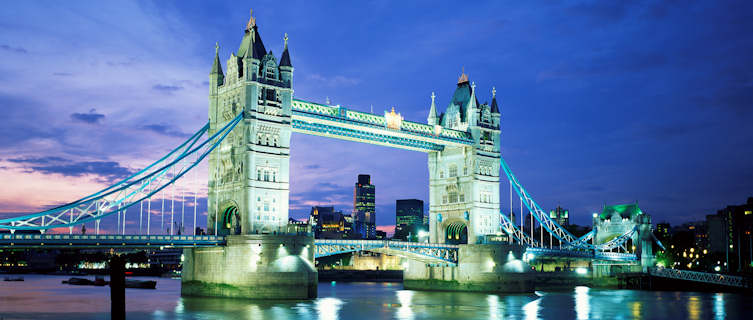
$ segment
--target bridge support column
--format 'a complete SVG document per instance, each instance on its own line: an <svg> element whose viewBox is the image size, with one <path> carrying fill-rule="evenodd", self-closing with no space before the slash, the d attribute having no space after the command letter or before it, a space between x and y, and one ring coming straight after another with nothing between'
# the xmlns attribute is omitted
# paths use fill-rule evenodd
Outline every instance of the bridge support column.
<svg viewBox="0 0 753 320"><path fill-rule="evenodd" d="M314 265L314 243L312 237L283 235L239 235L237 236L227 236L227 246L184 249L184 267L183 265L181 295L188 296L224 297L258 299L305 299L316 298L317 294L318 275Z"/></svg>
<svg viewBox="0 0 753 320"><path fill-rule="evenodd" d="M534 288L533 278L530 271L530 266L521 259L525 249L521 246L496 244L492 245L460 245L458 252L458 266L444 266L428 264L422 262L410 260L408 266L404 272L404 285L405 289L448 291L466 291L516 293L533 292Z"/></svg>

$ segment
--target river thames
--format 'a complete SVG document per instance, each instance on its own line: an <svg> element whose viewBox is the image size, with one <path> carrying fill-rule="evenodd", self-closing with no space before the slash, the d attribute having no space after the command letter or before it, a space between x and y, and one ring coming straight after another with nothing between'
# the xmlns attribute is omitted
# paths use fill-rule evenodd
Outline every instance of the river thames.
<svg viewBox="0 0 753 320"><path fill-rule="evenodd" d="M565 291L540 291L527 295L500 295L473 293L435 292L403 290L401 283L338 283L323 282L319 284L319 299L304 301L248 301L232 299L188 298L180 296L180 280L160 278L139 278L157 280L157 290L126 289L127 319L306 319L579 319L749 319L753 313L753 297L741 294L593 289L581 287ZM60 284L67 276L25 275L25 282L0 282L0 319L109 319L109 287L73 286Z"/></svg>

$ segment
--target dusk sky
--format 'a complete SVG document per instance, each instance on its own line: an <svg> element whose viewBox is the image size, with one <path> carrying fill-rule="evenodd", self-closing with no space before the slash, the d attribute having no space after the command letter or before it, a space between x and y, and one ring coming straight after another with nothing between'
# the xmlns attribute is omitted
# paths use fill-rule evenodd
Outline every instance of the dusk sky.
<svg viewBox="0 0 753 320"><path fill-rule="evenodd" d="M441 112L447 106L462 68L475 83L480 102L490 101L492 86L496 87L502 122L502 154L528 192L547 210L559 205L570 209L573 223L590 224L590 216L605 204L635 202L656 221L676 223L702 219L729 204L740 204L753 194L753 1L494 1L469 4L431 1L351 1L325 2L241 1L235 2L195 1L120 2L84 1L18 1L5 4L0 12L0 108L3 112L0 139L0 217L8 217L75 200L153 162L205 124L208 111L208 76L218 40L222 63L239 46L251 7L265 45L279 58L283 45L283 34L288 32L296 98L323 103L326 98L347 108L378 113L393 107L408 120L425 123L433 90ZM291 218L307 217L311 205L331 205L348 213L352 210L353 186L358 174L370 174L376 187L377 225L394 225L396 199L417 198L428 202L427 154L298 134L291 140ZM502 208L509 208L508 186L502 183ZM199 182L206 194L206 167Z"/></svg>

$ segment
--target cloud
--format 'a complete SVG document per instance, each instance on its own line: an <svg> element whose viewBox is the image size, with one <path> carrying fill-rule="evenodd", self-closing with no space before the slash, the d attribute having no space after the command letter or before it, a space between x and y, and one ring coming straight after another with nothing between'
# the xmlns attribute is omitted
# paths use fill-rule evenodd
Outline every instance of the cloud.
<svg viewBox="0 0 753 320"><path fill-rule="evenodd" d="M314 164L310 165L306 165L305 164L304 169L314 170L312 169L317 169L321 168L321 166L317 164Z"/></svg>
<svg viewBox="0 0 753 320"><path fill-rule="evenodd" d="M56 72L52 73L53 76L64 77L68 77L73 75L72 73L66 72Z"/></svg>
<svg viewBox="0 0 753 320"><path fill-rule="evenodd" d="M1 46L0 44L0 49L3 50L11 52L20 53L21 53L25 54L29 52L24 48L20 47L13 47L6 44L2 44Z"/></svg>
<svg viewBox="0 0 753 320"><path fill-rule="evenodd" d="M105 116L106 115L97 113L95 109L90 109L89 113L75 113L71 114L71 118L76 121L78 121L90 124L99 124L101 120L104 120Z"/></svg>
<svg viewBox="0 0 753 320"><path fill-rule="evenodd" d="M35 157L12 158L7 159L7 161L16 163L39 164L46 164L60 162L69 162L70 160L59 157L53 156L48 156L46 157L39 157L35 158Z"/></svg>
<svg viewBox="0 0 753 320"><path fill-rule="evenodd" d="M162 123L163 124L150 124L142 126L141 129L144 130L151 131L155 133L167 136L185 138L191 136L191 134L185 133L179 130L174 128L170 125Z"/></svg>
<svg viewBox="0 0 753 320"><path fill-rule="evenodd" d="M153 90L159 91L164 93L171 94L177 91L184 89L182 86L176 85L169 85L157 84L152 87Z"/></svg>
<svg viewBox="0 0 753 320"><path fill-rule="evenodd" d="M68 177L78 177L86 175L92 175L101 177L101 182L108 182L127 177L135 172L128 168L121 166L118 162L110 161L86 161L74 162L63 158L49 157L54 159L54 161L49 159L31 159L37 162L26 162L33 164L27 167L28 170L45 174L57 174Z"/></svg>

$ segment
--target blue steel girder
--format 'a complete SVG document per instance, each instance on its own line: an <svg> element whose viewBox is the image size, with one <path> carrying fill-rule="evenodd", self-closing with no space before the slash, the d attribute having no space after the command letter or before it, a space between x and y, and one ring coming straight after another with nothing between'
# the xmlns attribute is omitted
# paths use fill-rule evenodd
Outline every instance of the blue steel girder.
<svg viewBox="0 0 753 320"><path fill-rule="evenodd" d="M637 261L638 259L637 254L625 253L605 252L589 250L556 249L530 247L526 249L526 254L531 254L536 257L555 257L579 259L586 259L612 261Z"/></svg>
<svg viewBox="0 0 753 320"><path fill-rule="evenodd" d="M716 273L698 272L699 271L682 270L658 267L650 269L650 274L654 276L675 279L698 282L710 284L721 285L740 288L753 288L753 284L749 278Z"/></svg>
<svg viewBox="0 0 753 320"><path fill-rule="evenodd" d="M136 248L159 247L195 247L225 245L226 241L224 236L199 235L201 236L183 235L91 235L67 234L0 234L0 248L11 248L52 247L56 248L65 247L88 248Z"/></svg>
<svg viewBox="0 0 753 320"><path fill-rule="evenodd" d="M208 124L203 127L191 137L169 153L152 164L117 183L85 197L67 204L44 211L11 218L0 219L0 229L19 230L44 230L62 227L68 227L71 233L74 226L94 221L97 227L101 218L122 212L132 206L152 197L182 177L197 165L214 150L243 118L242 113L229 121L222 128L211 135L208 134Z"/></svg>
<svg viewBox="0 0 753 320"><path fill-rule="evenodd" d="M315 255L316 258L345 253L360 251L369 251L385 253L422 261L440 261L445 264L450 265L456 265L458 261L458 245L453 245L426 243L406 242L383 240L342 240L318 239L314 243L316 248Z"/></svg>
<svg viewBox="0 0 753 320"><path fill-rule="evenodd" d="M330 137L425 152L443 150L445 146L464 146L473 145L474 141L469 133L460 131L402 120L393 122L388 121L385 117L367 113L359 112L338 106L330 106L294 99L292 114L292 126L294 131L303 133Z"/></svg>

